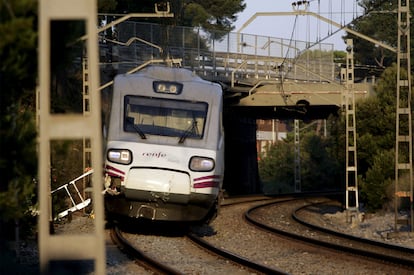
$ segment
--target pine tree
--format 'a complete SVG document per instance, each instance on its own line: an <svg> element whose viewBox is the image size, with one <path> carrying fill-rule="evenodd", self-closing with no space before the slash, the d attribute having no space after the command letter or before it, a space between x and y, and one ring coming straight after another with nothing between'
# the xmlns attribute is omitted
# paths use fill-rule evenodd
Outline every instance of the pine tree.
<svg viewBox="0 0 414 275"><path fill-rule="evenodd" d="M233 25L237 18L237 13L242 12L246 6L243 0L198 0L194 1L182 0L169 1L171 11L175 15L173 19L163 19L162 22L173 25L182 26L201 26L206 30L228 32L234 29ZM154 13L154 1L148 0L132 1L134 0L113 0L118 2L114 12L122 14L137 12ZM147 19L150 22L154 22L154 19ZM160 18L155 20L160 23Z"/></svg>
<svg viewBox="0 0 414 275"><path fill-rule="evenodd" d="M353 22L351 28L356 31L395 48L397 47L397 20L398 0L383 0L377 1L367 0L359 1L359 5L364 9L364 15ZM359 64L370 65L386 68L396 61L396 53L390 51L379 46L350 34L348 34L343 38L352 38L354 41L354 54L356 59ZM410 5L411 13L414 13L414 5ZM411 35L411 45L414 45L414 37ZM413 29L413 23L411 19L410 29Z"/></svg>
<svg viewBox="0 0 414 275"><path fill-rule="evenodd" d="M36 201L35 185L34 181L37 171L36 142L35 115L35 95L37 63L37 49L36 17L37 3L29 0L5 0L0 3L0 88L0 173L2 177L0 184L0 234L2 238L13 237L14 223L19 220L30 220L34 222L30 212ZM27 227L30 231L30 224L24 223Z"/></svg>

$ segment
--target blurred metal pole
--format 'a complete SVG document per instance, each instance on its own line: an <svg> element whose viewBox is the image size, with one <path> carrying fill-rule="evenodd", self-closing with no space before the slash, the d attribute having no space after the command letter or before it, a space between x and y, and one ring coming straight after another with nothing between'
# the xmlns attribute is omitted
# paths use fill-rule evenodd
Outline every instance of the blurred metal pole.
<svg viewBox="0 0 414 275"><path fill-rule="evenodd" d="M95 274L105 274L106 264L104 229L104 218L102 190L102 167L101 107L100 93L98 89L99 82L98 59L98 41L96 32L97 20L97 0L39 0L39 7L39 107L39 201L40 213L38 222L39 228L39 258L41 275L50 273L50 262L56 260L94 260ZM49 231L51 212L50 174L51 170L50 163L50 148L52 140L66 139L81 139L87 136L91 143L91 163L94 170L92 177L92 198L95 214L94 225L95 229L92 233L80 235L51 235ZM68 20L84 21L88 38L86 42L89 74L90 110L89 114L51 114L50 102L51 72L51 27L52 21Z"/></svg>

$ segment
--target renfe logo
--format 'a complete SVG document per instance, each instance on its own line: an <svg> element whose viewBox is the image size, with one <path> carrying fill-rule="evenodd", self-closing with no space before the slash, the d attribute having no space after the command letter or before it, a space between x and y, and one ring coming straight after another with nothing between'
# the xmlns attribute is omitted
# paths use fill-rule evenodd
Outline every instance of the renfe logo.
<svg viewBox="0 0 414 275"><path fill-rule="evenodd" d="M158 152L146 152L142 153L142 156L147 157L162 158L166 157L166 153Z"/></svg>

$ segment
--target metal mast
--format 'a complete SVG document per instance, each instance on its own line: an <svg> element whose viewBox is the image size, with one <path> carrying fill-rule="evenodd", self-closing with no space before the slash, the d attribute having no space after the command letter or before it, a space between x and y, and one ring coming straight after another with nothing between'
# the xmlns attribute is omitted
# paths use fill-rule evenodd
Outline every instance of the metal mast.
<svg viewBox="0 0 414 275"><path fill-rule="evenodd" d="M89 72L87 58L83 58L83 65L82 63L83 69L83 116L89 116L91 111L90 108L90 101L91 97L89 87ZM89 138L83 137L83 163L84 173L88 169L92 168L91 158L92 152L91 143ZM83 198L86 198L86 192L91 189L88 187L89 177L83 177ZM85 213L85 208L84 211Z"/></svg>
<svg viewBox="0 0 414 275"><path fill-rule="evenodd" d="M412 128L411 99L411 79L410 48L410 19L409 0L399 0L398 13L398 33L397 56L397 86L396 119L396 137L395 160L395 195L394 199L395 219L395 231L399 230L398 225L409 225L412 232L414 228L413 201L413 165ZM402 211L404 201L409 207L409 212Z"/></svg>
<svg viewBox="0 0 414 275"><path fill-rule="evenodd" d="M353 39L347 39L347 45L346 68L341 76L345 82L346 87L345 96L346 120L346 202L347 218L348 220L349 214L356 214L359 208L358 195L357 168L357 157L356 134L355 102L354 87L354 64Z"/></svg>
<svg viewBox="0 0 414 275"><path fill-rule="evenodd" d="M295 164L294 171L294 176L295 192L301 192L301 176L300 155L300 137L299 130L300 132L299 125L299 120L295 118L294 123L294 139L295 161L294 166Z"/></svg>

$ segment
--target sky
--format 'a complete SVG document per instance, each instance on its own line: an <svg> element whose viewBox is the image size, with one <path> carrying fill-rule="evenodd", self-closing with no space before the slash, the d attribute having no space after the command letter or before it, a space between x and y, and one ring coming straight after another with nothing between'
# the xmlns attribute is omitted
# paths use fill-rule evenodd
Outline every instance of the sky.
<svg viewBox="0 0 414 275"><path fill-rule="evenodd" d="M278 16L259 16L253 21L240 31L243 33L261 35L279 38L284 38L297 40L314 42L323 39L322 43L329 43L333 44L334 50L345 50L346 46L344 41L341 37L346 34L343 30L337 32L338 28L333 25L321 21L312 16L302 15ZM315 13L328 19L343 25L348 23L358 16L362 15L362 9L356 4L357 0L310 0L307 11ZM246 7L244 11L238 14L238 18L235 24L235 32L239 31L244 24L257 12L290 12L294 11L291 3L304 1L280 0L244 0ZM297 6L295 10L304 10L304 5Z"/></svg>

